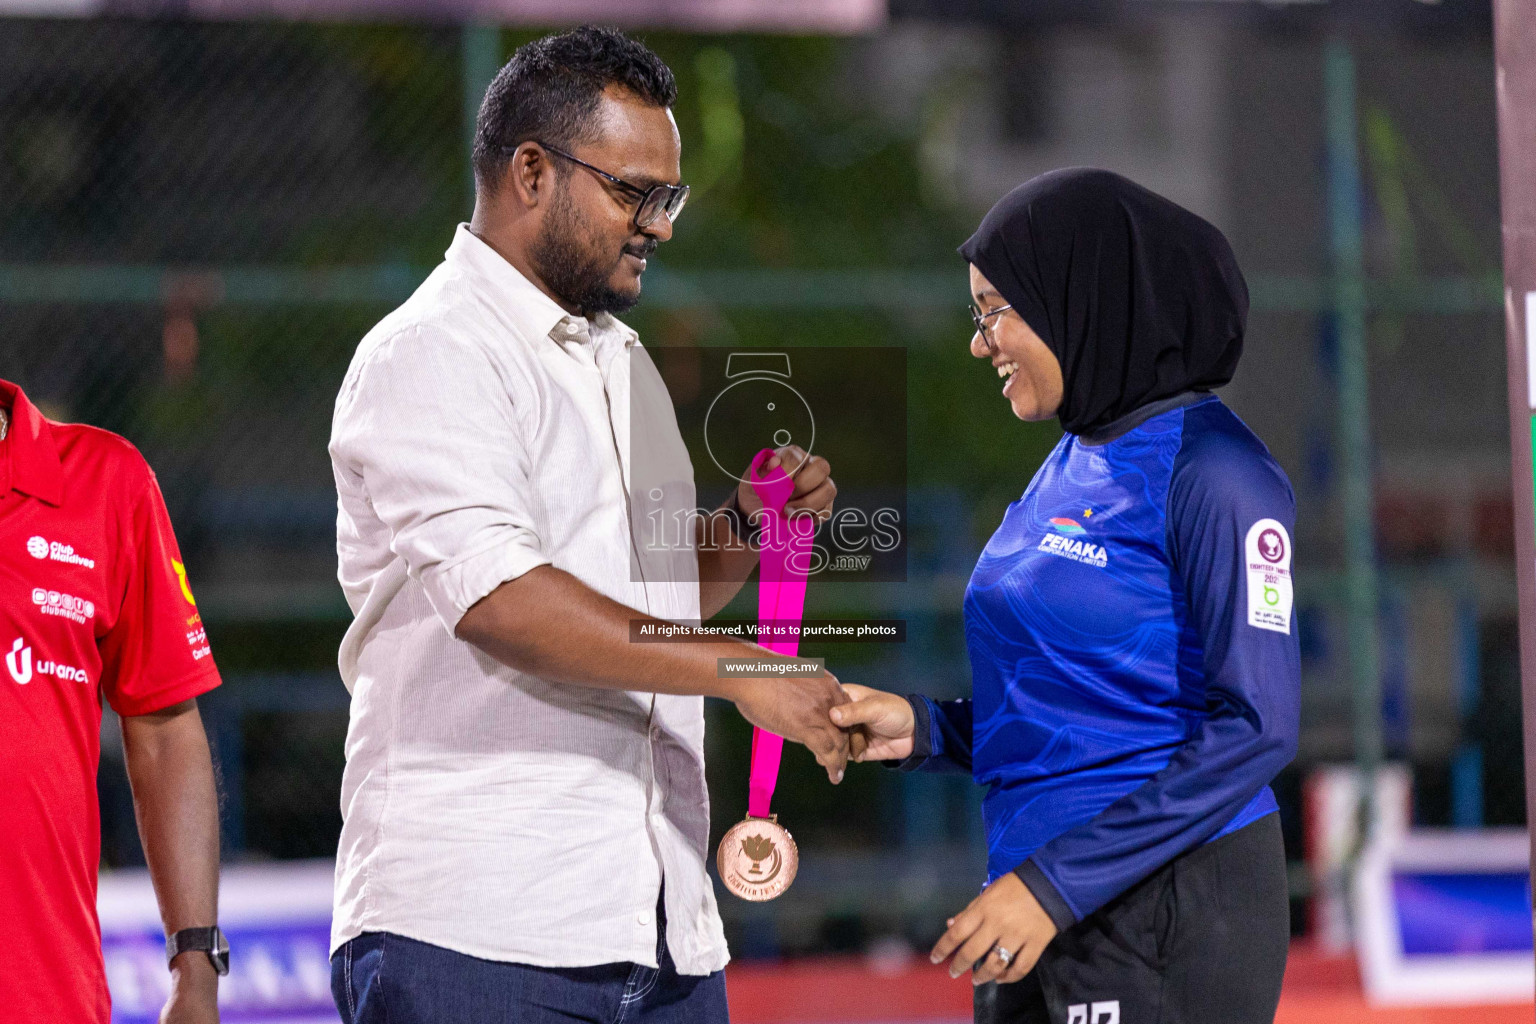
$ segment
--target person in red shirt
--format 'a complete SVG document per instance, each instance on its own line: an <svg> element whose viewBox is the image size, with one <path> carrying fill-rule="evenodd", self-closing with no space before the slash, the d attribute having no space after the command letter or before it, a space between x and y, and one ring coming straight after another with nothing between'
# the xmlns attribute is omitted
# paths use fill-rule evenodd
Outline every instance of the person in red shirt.
<svg viewBox="0 0 1536 1024"><path fill-rule="evenodd" d="M7 938L0 976L0 1018L9 1021L108 1024L110 1010L96 909L100 830L96 784L103 699L121 716L125 755L143 846L167 935L173 983L161 1024L216 1024L218 975L227 969L227 947L216 927L219 841L216 797L210 753L195 698L220 684L156 478L134 446L116 435L87 426L45 420L16 385L0 380L0 704L0 912Z"/></svg>

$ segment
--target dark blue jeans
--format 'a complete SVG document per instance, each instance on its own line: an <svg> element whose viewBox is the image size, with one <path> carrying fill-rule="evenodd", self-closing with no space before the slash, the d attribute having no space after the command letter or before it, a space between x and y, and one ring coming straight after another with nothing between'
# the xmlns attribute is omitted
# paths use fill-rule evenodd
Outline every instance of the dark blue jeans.
<svg viewBox="0 0 1536 1024"><path fill-rule="evenodd" d="M332 957L332 992L344 1024L729 1024L723 971L705 977L679 975L665 946L665 924L659 921L658 970L627 962L580 968L547 968L485 960L391 933L367 933L345 944Z"/></svg>

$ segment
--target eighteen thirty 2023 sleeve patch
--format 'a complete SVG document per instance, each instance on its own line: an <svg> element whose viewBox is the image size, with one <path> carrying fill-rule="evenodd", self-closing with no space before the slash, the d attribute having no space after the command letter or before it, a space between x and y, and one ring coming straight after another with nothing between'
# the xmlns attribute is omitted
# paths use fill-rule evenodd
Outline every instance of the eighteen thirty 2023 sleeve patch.
<svg viewBox="0 0 1536 1024"><path fill-rule="evenodd" d="M1289 635L1293 598L1293 587L1291 571L1291 542L1286 528L1276 519L1266 518L1255 522L1246 534L1245 557L1247 585L1248 625Z"/></svg>

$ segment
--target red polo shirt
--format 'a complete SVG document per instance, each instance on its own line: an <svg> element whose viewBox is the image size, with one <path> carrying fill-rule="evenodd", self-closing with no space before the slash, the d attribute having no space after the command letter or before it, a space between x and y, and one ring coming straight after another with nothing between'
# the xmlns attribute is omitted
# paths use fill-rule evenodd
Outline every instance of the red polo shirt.
<svg viewBox="0 0 1536 1024"><path fill-rule="evenodd" d="M124 439L96 428L47 421L15 385L0 380L0 407L11 411L10 436L0 443L0 716L0 918L7 935L0 964L0 1019L107 1024L109 1007L96 909L100 830L96 783L103 698L122 716L148 714L204 693L219 682L158 485L140 453Z"/></svg>

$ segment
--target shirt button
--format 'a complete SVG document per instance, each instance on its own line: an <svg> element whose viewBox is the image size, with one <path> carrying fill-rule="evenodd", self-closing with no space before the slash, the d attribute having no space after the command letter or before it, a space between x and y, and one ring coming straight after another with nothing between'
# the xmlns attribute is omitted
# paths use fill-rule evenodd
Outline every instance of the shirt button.
<svg viewBox="0 0 1536 1024"><path fill-rule="evenodd" d="M565 326L565 333L573 335L579 333L580 329L579 325L574 322L568 322Z"/></svg>
<svg viewBox="0 0 1536 1024"><path fill-rule="evenodd" d="M636 920L639 925L644 926L650 925L652 921L652 914L648 911L642 911L636 915Z"/></svg>

